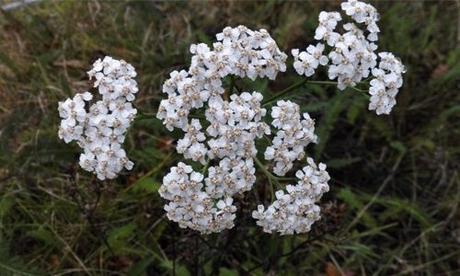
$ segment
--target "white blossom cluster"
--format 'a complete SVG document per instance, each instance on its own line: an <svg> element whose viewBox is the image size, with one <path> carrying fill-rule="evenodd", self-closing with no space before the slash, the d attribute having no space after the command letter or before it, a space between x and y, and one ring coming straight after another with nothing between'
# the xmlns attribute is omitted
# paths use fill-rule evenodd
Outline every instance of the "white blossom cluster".
<svg viewBox="0 0 460 276"><path fill-rule="evenodd" d="M341 91L350 86L354 87L360 82L372 76L376 77L373 72L377 65L378 56L383 58L381 54L387 55L383 53L376 55L378 36L380 30L377 24L379 17L377 10L372 5L356 0L349 0L341 4L342 9L354 22L342 24L343 32L341 33L337 30L338 24L343 19L339 12L328 12L322 11L319 15L319 24L315 32L314 38L319 42L315 45L309 45L305 51L299 51L299 49L293 49L292 54L294 58L293 66L299 75L312 76L320 65L328 67L328 75L329 79L333 80L337 79L337 86ZM377 89L381 92L372 94L372 98L369 107L370 110L376 110L378 114L388 114L391 110L394 104L394 99L399 89ZM398 79L402 79L401 74L405 72L400 62L393 62L393 67L388 67L386 70L393 72L399 72ZM327 44L330 48L326 55L324 52ZM360 28L361 24L365 26L365 31ZM392 104L386 103L391 99Z"/></svg>
<svg viewBox="0 0 460 276"><path fill-rule="evenodd" d="M101 99L93 103L87 110L86 105L94 98L90 92L79 93L72 98L59 103L58 111L62 119L58 133L59 137L67 143L75 140L84 151L80 156L80 166L84 169L97 175L100 180L111 179L115 178L123 168L131 170L134 164L128 159L126 153L122 147L126 133L137 112L131 102L135 99L135 95L138 91L137 82L133 79L136 75L134 67L122 60L116 60L107 56L103 60L99 59L93 64L93 68L88 73L90 79L95 78L94 87L98 88Z"/></svg>
<svg viewBox="0 0 460 276"><path fill-rule="evenodd" d="M210 124L206 131L211 138L208 142L209 148L208 155L210 159L230 157L228 158L252 158L257 152L255 146L255 139L261 137L265 134L270 134L270 129L268 125L260 120L266 115L266 109L261 108L261 101L263 98L261 94L257 92L250 93L244 92L239 95L233 94L230 98L230 103L219 98L210 99L206 113L206 118Z"/></svg>
<svg viewBox="0 0 460 276"><path fill-rule="evenodd" d="M271 124L278 130L272 142L272 146L267 147L265 154L265 160L274 160L275 164L273 169L274 173L280 176L284 176L293 166L293 161L302 159L305 155L305 148L310 142L317 143L317 137L314 133L315 125L314 120L311 119L308 113L304 113L302 120L300 113L300 107L296 104L290 101L279 100L272 110L271 115L273 119Z"/></svg>
<svg viewBox="0 0 460 276"><path fill-rule="evenodd" d="M190 181L185 176L179 179L177 169L172 168L170 173L164 179L160 191L160 195L167 200L173 200L165 208L168 218L179 223L180 227L187 227L205 233L219 232L224 229L233 227L234 212L237 208L232 204L234 195L251 189L256 179L253 158L256 154L255 139L271 132L269 126L260 121L267 111L259 106L263 96L256 92L251 93L244 92L240 95L232 94L230 103L218 97L209 100L205 114L209 125L206 131L207 136L201 130L201 125L198 119L192 119L183 138L178 141L177 149L187 159L189 158L203 163L207 160L220 159L219 165L208 167L208 175L205 179L202 174L190 171L191 167L181 163L177 166L191 174ZM188 195L173 193L176 183L182 183L183 191ZM197 203L208 207L201 209L193 208Z"/></svg>
<svg viewBox="0 0 460 276"><path fill-rule="evenodd" d="M185 132L184 137L177 142L177 151L187 158L205 165L212 160L220 160L218 164L208 168L208 177L193 171L191 167L181 163L166 176L160 189L160 195L171 202L165 206L168 218L179 223L180 227L187 227L205 233L217 232L233 227L234 213L236 208L233 204L233 196L251 189L256 179L253 159L256 154L255 139L270 134L270 127L261 120L266 114L266 109L261 107L262 96L259 92L231 94L228 101L223 98L225 90L222 86L222 78L231 75L254 80L259 77L275 79L278 72L285 72L287 55L281 52L266 30L253 31L243 26L234 28L226 27L223 32L216 35L217 40L212 49L205 44L192 45L189 51L193 54L191 65L188 71L173 71L163 85L163 91L169 97L161 101L157 116L165 125L169 131L178 128ZM193 110L204 108L206 122L193 118Z"/></svg>
<svg viewBox="0 0 460 276"><path fill-rule="evenodd" d="M244 26L234 28L226 27L223 32L216 35L218 42L214 43L212 49L205 44L191 45L190 51L193 55L191 65L188 71L171 71L170 78L163 84L163 92L168 94L168 98L161 101L157 117L163 121L167 129L179 128L186 132L189 123L188 118L191 110L203 107L205 103L220 97L225 91L222 85L222 78L231 75L238 76L242 78L247 77L254 81L257 77L275 79L278 72L284 72L286 68L285 62L288 56L280 51L276 43L270 36L266 30L253 31Z"/></svg>
<svg viewBox="0 0 460 276"><path fill-rule="evenodd" d="M376 110L377 115L384 114L389 114L396 103L395 97L403 83L402 74L406 71L400 60L395 57L392 53L384 52L379 53L380 60L378 68L372 69L372 74L375 78L370 83L371 86L369 92L371 96L369 107L370 110Z"/></svg>
<svg viewBox="0 0 460 276"><path fill-rule="evenodd" d="M328 182L330 178L326 170L326 165L321 163L317 166L312 158L307 158L308 165L295 173L298 180L297 185L286 185L287 194L284 190L279 190L275 193L276 199L266 210L263 205L259 205L257 210L253 211L252 215L257 221L257 225L261 226L266 233L278 232L282 235L298 233L304 233L310 231L312 223L320 219L320 207L314 203L319 201L324 193L329 190Z"/></svg>
<svg viewBox="0 0 460 276"><path fill-rule="evenodd" d="M165 199L170 201L164 208L169 219L178 223L181 228L190 228L205 233L218 232L233 227L234 223L236 207L232 205L233 199L228 197L217 201L210 197L209 194L203 191L203 180L204 176L200 173L193 171L192 167L180 162L176 167L172 167L170 172L163 178L163 184L159 190L160 195Z"/></svg>

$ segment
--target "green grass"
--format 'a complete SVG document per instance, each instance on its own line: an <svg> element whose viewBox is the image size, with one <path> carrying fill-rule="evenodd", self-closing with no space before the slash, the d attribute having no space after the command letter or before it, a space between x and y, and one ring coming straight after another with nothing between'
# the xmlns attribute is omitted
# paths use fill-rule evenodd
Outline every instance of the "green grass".
<svg viewBox="0 0 460 276"><path fill-rule="evenodd" d="M235 228L218 234L205 236L183 229L165 219L162 200L156 192L167 169L181 159L171 144L180 134L167 132L158 120L148 116L136 120L129 133L125 144L129 156L136 164L134 170L113 181L101 183L78 167L79 147L66 145L57 138L58 117L57 102L90 87L85 75L93 60L105 54L124 59L137 67L140 90L135 104L142 113L155 113L161 97L161 85L171 70L188 67L190 59L188 48L191 43L210 42L223 27L244 24L251 28L267 28L282 50L305 46L312 40L318 12L323 9L335 10L339 1L285 2L240 2L222 1L162 2L47 1L19 10L0 14L0 275L170 275L237 275L308 275L315 274L338 275L458 275L460 271L460 180L459 176L460 146L460 54L458 22L459 7L456 2L402 1L374 1L382 16L380 50L396 52L408 68L396 108L390 116L378 116L367 110L367 97L350 89L341 94L330 85L309 85L296 93L294 99L316 119L320 144L308 148L310 156L329 165L331 191L322 199L323 217L309 234L283 237L263 233L250 216L257 203L270 201L268 181L259 170L257 188L237 199L239 209ZM268 94L281 91L299 79L291 70L274 81L259 80L254 83L237 80L238 85ZM324 73L316 80L326 80Z"/></svg>

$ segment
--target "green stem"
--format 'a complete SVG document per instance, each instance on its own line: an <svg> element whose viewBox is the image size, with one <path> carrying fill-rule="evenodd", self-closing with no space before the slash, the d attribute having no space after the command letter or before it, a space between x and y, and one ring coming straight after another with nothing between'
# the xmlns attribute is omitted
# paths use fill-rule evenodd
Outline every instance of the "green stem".
<svg viewBox="0 0 460 276"><path fill-rule="evenodd" d="M263 171L266 176L270 186L271 196L273 201L275 199L274 184L273 186L272 180L274 180L278 188L279 186L279 184L277 180L272 178L272 176L271 174L265 167L257 157L254 158L254 159L258 167Z"/></svg>
<svg viewBox="0 0 460 276"><path fill-rule="evenodd" d="M230 80L229 93L230 95L233 94L233 89L235 85L235 79L233 75L230 76Z"/></svg>
<svg viewBox="0 0 460 276"><path fill-rule="evenodd" d="M356 87L349 87L352 89L359 92L368 92L366 90L360 89Z"/></svg>
<svg viewBox="0 0 460 276"><path fill-rule="evenodd" d="M201 174L204 175L205 175L209 167L210 162L208 161L210 160L208 160L202 170Z"/></svg>
<svg viewBox="0 0 460 276"><path fill-rule="evenodd" d="M307 83L312 84L320 84L333 85L337 85L337 82L333 81L307 81Z"/></svg>
<svg viewBox="0 0 460 276"><path fill-rule="evenodd" d="M135 118L134 120L136 121L140 120L149 119L155 119L156 117L156 113L147 113L139 112Z"/></svg>
<svg viewBox="0 0 460 276"><path fill-rule="evenodd" d="M279 93L271 98L267 100L262 103L262 107L268 105L281 98L290 92L298 88L303 86L304 84L308 84L329 85L337 85L337 81L317 81L307 80L303 80L298 82L290 86L283 90ZM366 90L360 89L359 88L350 86L349 88L350 88L356 91L362 92L366 92Z"/></svg>
<svg viewBox="0 0 460 276"><path fill-rule="evenodd" d="M276 95L271 98L267 100L262 103L262 106L265 106L272 103L272 102L276 101L288 93L304 85L307 81L308 80L304 79L303 80L296 83L288 87Z"/></svg>
<svg viewBox="0 0 460 276"><path fill-rule="evenodd" d="M297 179L295 178L283 177L279 177L274 175L266 169L262 162L257 158L255 157L254 159L256 163L261 169L266 176L271 179L277 181L275 182L282 181L292 181Z"/></svg>

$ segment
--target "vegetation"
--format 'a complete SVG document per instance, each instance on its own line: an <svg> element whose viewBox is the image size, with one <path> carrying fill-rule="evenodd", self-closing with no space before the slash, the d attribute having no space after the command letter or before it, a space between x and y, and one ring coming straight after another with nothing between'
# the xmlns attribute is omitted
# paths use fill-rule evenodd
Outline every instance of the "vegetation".
<svg viewBox="0 0 460 276"><path fill-rule="evenodd" d="M309 154L329 166L331 191L322 200L323 216L308 235L283 236L264 234L251 217L251 212L258 203L271 201L269 179L259 170L257 188L238 199L239 210L235 228L218 234L202 236L195 232L181 229L166 219L162 208L164 203L156 192L166 171L181 159L172 146L179 133L170 134L154 116L161 98L161 86L171 70L188 67L190 56L188 48L191 43L210 42L223 27L244 24L251 28L267 28L282 49L302 48L311 42L319 11L336 9L340 1L283 2L279 1L257 2L210 1L171 2L45 1L17 10L0 13L0 275L202 275L317 275L390 275L458 275L460 271L460 93L460 31L457 26L460 3L444 1L373 1L382 16L380 49L396 53L407 67L404 86L397 98L398 104L390 116L378 116L366 109L368 99L364 93L350 89L340 93L333 85L308 84L289 95L316 119L320 143L309 148ZM128 134L125 144L129 156L136 164L134 170L113 181L101 182L78 167L79 147L65 144L57 138L58 123L57 102L89 88L86 73L95 59L106 54L124 59L136 67L140 91L135 104L141 112ZM281 74L276 82L235 80L236 85L274 95L294 83L294 72L290 66L291 74ZM315 80L326 80L324 73Z"/></svg>

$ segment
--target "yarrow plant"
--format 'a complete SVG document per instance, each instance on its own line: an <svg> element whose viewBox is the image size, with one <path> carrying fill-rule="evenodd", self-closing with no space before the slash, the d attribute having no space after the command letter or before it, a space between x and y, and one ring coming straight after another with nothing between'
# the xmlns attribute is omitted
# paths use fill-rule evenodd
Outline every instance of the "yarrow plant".
<svg viewBox="0 0 460 276"><path fill-rule="evenodd" d="M235 88L234 77L253 79L264 78L275 80L278 74L286 71L287 55L281 51L274 40L266 30L254 31L244 26L224 28L211 46L202 43L190 45L191 64L188 70L172 71L161 89L167 96L160 104L156 115L169 131L178 130L184 134L177 142L176 151L184 156L184 160L171 168L164 178L158 194L168 202L164 207L168 218L183 228L189 228L205 234L218 232L234 227L236 207L235 197L252 189L256 181L256 164L266 176L268 181L298 181L285 187L279 186L276 193L272 187L272 203L267 206L260 205L251 213L257 224L267 233L277 232L282 235L308 232L320 216L319 202L323 194L329 191L329 175L323 162L318 164L306 155L305 148L311 143L317 143L318 139L315 133L315 122L308 113L302 113L299 105L282 97L306 83L332 83L342 90L349 87L362 91L354 86L368 82L370 98L369 108L379 114L388 114L396 103L395 98L403 82L404 65L393 54L386 52L376 53L379 30L378 24L379 16L374 6L355 0L342 2L341 8L352 21L341 26L342 16L339 12L321 12L314 38L319 42L307 46L306 51L292 50L294 70L301 76L312 77L321 66L326 67L329 79L337 82L308 81L304 79L265 101L259 91L245 92ZM130 170L133 166L122 147L124 136L137 111L131 104L137 91L134 68L125 62L108 57L95 62L89 76L96 79L95 84L102 98L87 109L86 105L93 97L88 91L58 104L62 120L58 136L66 142L77 141L84 151L79 158L81 167L96 174L100 180L115 178L123 168ZM258 153L262 144L255 142L262 138L268 145ZM293 173L295 177L285 177L294 168L302 168ZM223 78L230 78L230 85L225 89ZM305 159L306 165L297 164Z"/></svg>
<svg viewBox="0 0 460 276"><path fill-rule="evenodd" d="M217 41L211 50L206 44L191 45L190 50L193 56L189 71L173 71L163 85L163 91L169 97L161 102L157 117L162 120L169 130L178 128L184 131L184 137L177 142L177 151L187 158L207 166L203 172L194 171L192 167L181 162L170 171L165 177L159 191L161 196L170 202L165 206L168 218L178 223L181 227L194 229L203 233L219 232L234 226L236 208L233 196L251 190L256 180L254 163L261 163L257 158L256 139L271 136L272 128L262 120L266 119L267 111L262 105L263 95L258 92L243 92L229 95L228 100L223 97L226 91L223 87L222 78L229 76L246 77L253 80L258 77L275 78L278 72L283 72L286 68L285 62L287 57L278 47L266 30L253 31L243 26L234 28L228 27L216 36ZM265 151L265 159L275 161L274 172L278 175L285 175L293 166L293 161L305 158L305 148L309 143L318 141L314 131L314 122L307 112L301 115L299 106L291 101L279 100L271 113L272 125L277 132L271 144ZM325 171L325 164L320 164L321 176L318 181L317 173L311 174L312 168L316 168L312 160L308 158L310 166L304 168L305 175L293 191L289 185L289 192L292 192L292 205L298 202L296 197L307 196L309 201L301 201L302 206L288 214L284 209L272 210L283 205L276 201L263 213L263 205L254 213L254 217L266 232L277 231L283 234L309 231L311 224L319 218L319 207L314 204L328 188L327 183L329 177ZM303 217L303 222L299 221L290 225L273 224L271 220L275 218L282 220L288 217L293 220ZM189 118L193 109L203 110L205 115L202 121L196 118ZM282 194L281 189L276 195Z"/></svg>
<svg viewBox="0 0 460 276"><path fill-rule="evenodd" d="M338 28L339 24L343 19L339 12L330 12L322 11L319 15L319 24L316 29L314 38L319 42L315 45L309 45L304 52L294 48L291 52L294 58L293 66L299 75L312 76L320 65L327 67L328 76L330 80L337 80L338 89L343 90L347 87L353 87L366 79L371 78L369 92L370 96L369 110L374 110L378 114L389 114L396 103L395 98L402 83L402 74L406 71L400 60L390 53L386 52L376 53L378 37L380 30L377 24L380 16L374 6L355 0L349 0L341 4L341 8L353 21L344 24L342 33Z"/></svg>
<svg viewBox="0 0 460 276"><path fill-rule="evenodd" d="M173 71L163 85L163 91L169 97L161 102L157 116L171 132L175 127L184 131L184 137L177 142L177 151L187 159L201 163L205 168L199 172L181 162L166 175L159 192L169 202L165 207L168 218L178 223L182 228L189 228L205 233L217 232L234 227L236 207L233 200L235 196L251 189L256 181L254 162L258 165L269 178L282 179L294 166L296 161L306 159L307 165L295 173L298 180L296 185L288 185L274 193L274 202L267 207L260 205L251 214L266 233L278 232L283 235L309 232L312 224L320 218L320 207L316 204L329 189L328 182L330 178L323 163L317 165L312 158L306 156L305 149L310 143L316 143L318 139L314 132L315 123L308 113L301 114L299 105L291 101L282 99L289 89L264 102L260 92L232 94L233 87L225 90L221 79L228 76L246 77L254 81L256 77L275 79L277 73L286 71L286 56L277 46L266 30L253 31L243 26L234 28L227 27L217 36L212 48L204 44L191 45L192 62L188 71ZM343 17L337 12L320 12L319 25L315 32L317 44L308 46L304 52L293 48L294 68L299 75L312 76L321 65L327 67L329 79L334 80L340 90L354 86L370 78L370 110L375 110L377 114L388 114L395 104L395 97L402 84L402 75L405 70L401 62L389 52L376 53L379 30L377 23L379 16L374 6L355 0L350 0L341 4L342 9L354 22L343 24L343 32L339 33L338 26ZM265 160L273 162L273 176L258 158L255 141L260 138L268 138L271 143L266 148L263 155ZM263 107L274 103L270 111Z"/></svg>
<svg viewBox="0 0 460 276"><path fill-rule="evenodd" d="M128 159L122 145L127 130L134 119L137 111L132 105L135 95L138 91L137 83L133 78L137 76L134 67L122 60L116 60L108 56L94 62L93 67L88 73L90 79L95 78L94 87L98 88L100 99L87 108L93 96L90 92L78 93L72 98L59 103L58 111L62 120L58 133L59 137L67 143L75 140L84 152L80 156L80 165L84 170L94 173L101 180L116 178L123 168L131 170L134 163Z"/></svg>

